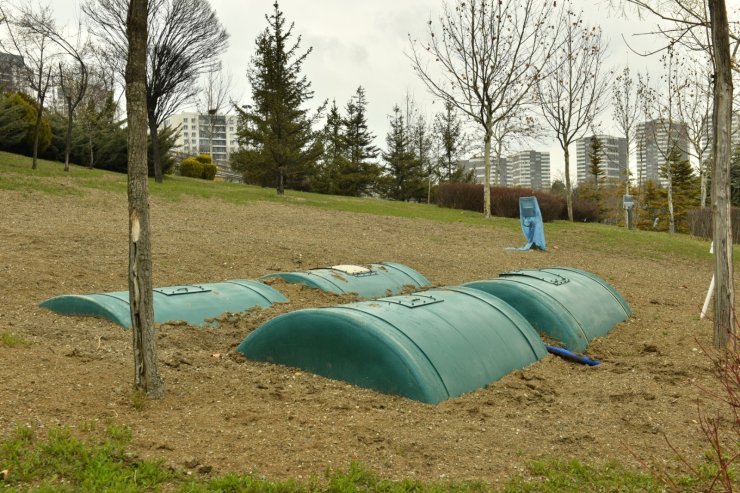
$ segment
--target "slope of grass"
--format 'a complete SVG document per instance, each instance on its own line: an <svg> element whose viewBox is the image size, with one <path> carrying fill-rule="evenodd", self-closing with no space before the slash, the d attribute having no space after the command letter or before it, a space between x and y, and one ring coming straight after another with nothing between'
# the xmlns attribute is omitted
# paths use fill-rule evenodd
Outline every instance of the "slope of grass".
<svg viewBox="0 0 740 493"><path fill-rule="evenodd" d="M212 182L176 176L166 176L163 185L150 180L150 192L154 197L175 202L191 197L240 204L261 201L290 205L315 207L330 210L468 224L478 227L502 229L511 232L519 231L518 220L500 218L486 219L476 212L441 208L434 205L409 203L369 198L343 197L287 190L284 196L278 196L274 189L230 183ZM711 264L708 242L687 236L643 231L627 231L623 228L603 225L557 221L546 225L546 234L551 245L556 245L560 242L578 243L605 253L654 258L669 256ZM39 168L32 171L30 158L0 151L0 190L13 190L28 193L45 193L57 195L84 195L86 188L125 194L127 179L125 175L72 165L70 171L65 173L61 163L39 160Z"/></svg>

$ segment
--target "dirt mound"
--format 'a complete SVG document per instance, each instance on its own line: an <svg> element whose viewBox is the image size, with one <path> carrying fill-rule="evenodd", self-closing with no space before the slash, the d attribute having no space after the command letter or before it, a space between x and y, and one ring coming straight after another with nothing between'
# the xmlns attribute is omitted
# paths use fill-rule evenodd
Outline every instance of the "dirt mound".
<svg viewBox="0 0 740 493"><path fill-rule="evenodd" d="M86 426L111 420L132 428L136 454L163 458L177 468L216 474L250 471L273 478L305 477L360 461L386 477L405 477L497 480L521 471L529 460L543 456L576 457L590 462L616 459L630 466L641 460L671 464L676 454L665 445L664 436L689 460L700 460L706 445L697 422L697 397L716 386L700 345L710 346L711 324L696 317L710 276L709 258L701 265L674 258L649 258L607 246L599 252L581 245L589 233L570 228L548 232L549 253L508 251L504 248L521 242L518 231L328 211L260 202L241 206L192 199L174 203L152 200L154 286L255 278L271 271L386 260L409 264L438 286L494 277L506 270L564 265L593 272L615 285L634 310L634 316L591 345L589 354L604 363L594 368L575 365L550 356L479 391L433 406L358 388L289 368L245 361L234 349L255 327L276 315L299 308L329 305L352 300L282 283L274 284L290 298L290 303L219 317L215 328L203 329L172 322L159 327L159 356L167 393L164 401L142 403L132 395L131 333L105 320L59 316L37 307L38 302L59 294L126 290L127 230L125 196L92 191L76 198L3 191L4 215L0 225L3 302L0 306L0 333L14 333L31 343L10 348L0 345L0 380L0 421L4 435L23 424L43 428L59 425Z"/></svg>

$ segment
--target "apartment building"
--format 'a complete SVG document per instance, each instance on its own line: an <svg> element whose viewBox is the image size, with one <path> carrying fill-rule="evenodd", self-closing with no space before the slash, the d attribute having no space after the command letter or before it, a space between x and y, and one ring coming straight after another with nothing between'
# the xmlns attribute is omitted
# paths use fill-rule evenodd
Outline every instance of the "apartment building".
<svg viewBox="0 0 740 493"><path fill-rule="evenodd" d="M165 124L172 128L179 128L179 134L175 144L175 150L187 155L203 154L210 154L218 168L217 176L228 177L234 177L230 167L230 155L238 150L237 115L205 115L193 112L183 112L172 116L165 120Z"/></svg>
<svg viewBox="0 0 740 493"><path fill-rule="evenodd" d="M602 147L602 159L601 166L604 172L601 178L623 180L627 174L628 166L628 149L627 140L623 137L619 137L607 135L595 135L601 141ZM582 138L576 141L577 184L593 182L594 176L591 172L591 159L590 154L593 135Z"/></svg>
<svg viewBox="0 0 740 493"><path fill-rule="evenodd" d="M688 152L689 146L687 128L686 124L682 122L667 121L662 119L657 119L638 124L636 134L637 161L638 165L636 181L640 185L649 180L654 181L662 186L667 186L667 180L660 176L660 167L666 163L666 158L671 150L671 146L676 145L680 151L683 159L689 159Z"/></svg>

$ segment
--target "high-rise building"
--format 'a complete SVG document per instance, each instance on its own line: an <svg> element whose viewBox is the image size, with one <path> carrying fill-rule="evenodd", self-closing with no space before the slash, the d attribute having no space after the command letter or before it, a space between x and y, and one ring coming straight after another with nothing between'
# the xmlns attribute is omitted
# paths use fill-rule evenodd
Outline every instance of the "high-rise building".
<svg viewBox="0 0 740 493"><path fill-rule="evenodd" d="M185 112L171 116L165 120L165 124L172 128L179 128L179 134L175 142L175 150L188 155L209 154L218 168L217 176L228 178L237 178L230 168L230 160L231 154L239 149L237 130L237 115L206 115L189 112Z"/></svg>
<svg viewBox="0 0 740 493"><path fill-rule="evenodd" d="M510 169L507 163L507 159L504 157L501 158L501 165L498 166L496 157L491 155L491 185L507 186L509 181ZM459 165L463 167L466 174L472 170L474 171L474 178L476 183L485 183L485 173L484 156L476 156L466 160L459 161ZM497 167L501 172L501 173L497 182L496 171Z"/></svg>
<svg viewBox="0 0 740 493"><path fill-rule="evenodd" d="M549 153L530 150L519 152L509 156L501 158L501 175L497 183L496 176L497 159L491 156L491 185L529 187L535 189L550 189L550 158ZM485 183L485 175L484 160L481 155L467 160L460 161L459 165L464 168L465 172L474 171L474 176L476 183Z"/></svg>
<svg viewBox="0 0 740 493"><path fill-rule="evenodd" d="M27 70L22 57L8 53L0 52L0 92L6 92L23 91L26 87L26 76Z"/></svg>
<svg viewBox="0 0 740 493"><path fill-rule="evenodd" d="M660 169L665 163L672 146L676 145L680 151L683 159L689 160L687 149L689 149L688 136L686 124L682 122L673 122L657 119L638 124L636 133L638 173L636 179L639 185L649 180L656 182L663 186L667 186L667 179L660 177Z"/></svg>
<svg viewBox="0 0 740 493"><path fill-rule="evenodd" d="M510 186L516 186L527 187L538 190L548 190L550 187L550 156L549 152L540 152L532 150L527 150L516 153L507 157L507 161L511 172L509 183Z"/></svg>
<svg viewBox="0 0 740 493"><path fill-rule="evenodd" d="M702 162L706 162L711 158L713 137L712 130L711 121L708 121L706 127L705 132L701 143L704 150L702 154ZM731 145L733 150L740 146L740 114L733 112L732 117L732 122Z"/></svg>
<svg viewBox="0 0 740 493"><path fill-rule="evenodd" d="M601 166L604 172L601 178L623 180L626 175L628 167L628 151L627 140L622 137L618 137L607 135L597 135L596 137L601 141L602 147L602 159ZM589 181L593 181L594 177L590 170L591 164L590 152L592 140L594 135L577 140L576 144L577 166L577 183L581 184Z"/></svg>

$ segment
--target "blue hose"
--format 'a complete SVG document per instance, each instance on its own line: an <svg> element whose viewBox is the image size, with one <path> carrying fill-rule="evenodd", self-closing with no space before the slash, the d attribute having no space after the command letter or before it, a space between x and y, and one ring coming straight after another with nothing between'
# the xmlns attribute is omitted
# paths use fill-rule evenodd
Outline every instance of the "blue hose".
<svg viewBox="0 0 740 493"><path fill-rule="evenodd" d="M578 363L590 366L596 366L600 364L600 361L587 357L563 348L545 344L547 351L551 353L569 361Z"/></svg>

